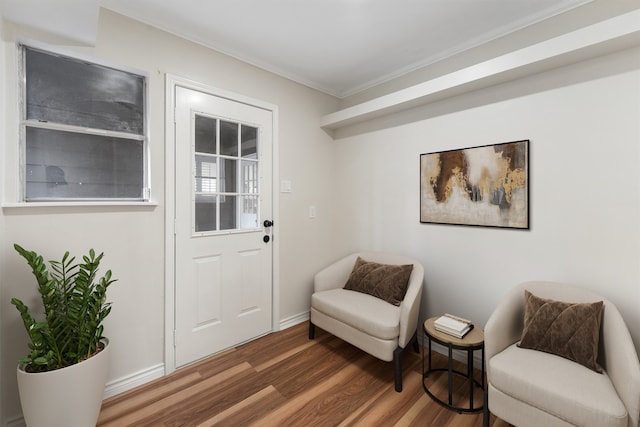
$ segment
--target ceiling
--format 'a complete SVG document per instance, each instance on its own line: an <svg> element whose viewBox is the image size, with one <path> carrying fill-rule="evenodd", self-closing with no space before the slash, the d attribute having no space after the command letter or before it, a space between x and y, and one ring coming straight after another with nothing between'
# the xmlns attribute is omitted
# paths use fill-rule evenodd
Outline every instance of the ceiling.
<svg viewBox="0 0 640 427"><path fill-rule="evenodd" d="M592 0L212 0L100 0L101 6L204 45L293 80L338 97L345 97L404 74L585 4Z"/></svg>
<svg viewBox="0 0 640 427"><path fill-rule="evenodd" d="M513 50L554 36L553 32L572 30L556 24L589 25L573 18L581 14L593 23L617 13L620 8L634 9L639 7L639 0L207 0L46 0L0 0L0 11L4 19L35 28L87 45L96 44L100 7L108 9L206 46L300 83L338 97L345 98L461 53L472 53L476 47L499 43ZM522 34L529 34L528 40L523 41Z"/></svg>

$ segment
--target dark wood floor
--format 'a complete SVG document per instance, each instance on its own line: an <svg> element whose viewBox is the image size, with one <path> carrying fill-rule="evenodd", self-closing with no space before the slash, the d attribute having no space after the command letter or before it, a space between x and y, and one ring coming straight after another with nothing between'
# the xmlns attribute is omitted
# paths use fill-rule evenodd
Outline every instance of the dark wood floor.
<svg viewBox="0 0 640 427"><path fill-rule="evenodd" d="M389 426L482 427L482 414L459 414L438 404L425 394L422 384L422 357L411 352L404 360L403 393L394 392L391 363L381 361L317 328L316 340L308 340L306 323L261 338L179 370L171 375L109 399L103 403L98 426L163 426L361 426ZM445 398L446 394L446 376L438 372L426 379L430 389ZM454 403L468 402L468 387L462 380L453 382L456 390ZM446 358L434 353L433 366L446 366ZM490 424L494 427L508 426L492 416ZM474 395L476 402L482 402L482 392L479 388Z"/></svg>

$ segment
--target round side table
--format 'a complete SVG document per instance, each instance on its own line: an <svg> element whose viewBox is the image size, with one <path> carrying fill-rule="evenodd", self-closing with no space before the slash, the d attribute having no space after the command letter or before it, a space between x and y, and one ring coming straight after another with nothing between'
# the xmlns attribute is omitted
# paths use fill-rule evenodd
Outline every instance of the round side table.
<svg viewBox="0 0 640 427"><path fill-rule="evenodd" d="M434 324L435 320L439 317L433 317L426 320L423 325L424 331L428 339L428 345L429 357L427 370L424 369L424 362L425 356L423 351L423 387L426 393L434 400L447 408L455 410L460 413L467 412L479 412L483 410L483 405L478 406L474 406L474 386L482 389L484 394L485 382L484 378L485 374L484 366L485 362L484 341L484 334L481 328L475 327L461 339L436 330ZM425 380L431 372L436 372L438 371L444 371L448 372L448 400L444 401L433 394L426 385ZM453 402L453 375L458 375L467 379L469 383L469 407L454 406ZM448 364L447 368L432 368L432 340L448 348ZM467 371L466 373L453 369L453 349L467 351ZM475 379L473 373L473 355L476 350L481 350L482 360L482 377L481 382Z"/></svg>

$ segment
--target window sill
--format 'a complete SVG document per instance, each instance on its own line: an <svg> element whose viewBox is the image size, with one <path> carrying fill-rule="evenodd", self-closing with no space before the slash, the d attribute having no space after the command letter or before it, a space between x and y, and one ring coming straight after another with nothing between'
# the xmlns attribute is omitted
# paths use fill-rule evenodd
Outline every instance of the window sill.
<svg viewBox="0 0 640 427"><path fill-rule="evenodd" d="M157 201L74 201L70 202L54 201L52 202L27 202L5 203L1 204L2 209L44 208L76 207L137 207L154 208L159 205Z"/></svg>

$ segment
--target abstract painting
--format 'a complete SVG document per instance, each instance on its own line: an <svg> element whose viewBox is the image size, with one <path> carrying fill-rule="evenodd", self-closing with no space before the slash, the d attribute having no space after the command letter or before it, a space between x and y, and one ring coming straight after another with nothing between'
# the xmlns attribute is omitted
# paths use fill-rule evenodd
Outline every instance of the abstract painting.
<svg viewBox="0 0 640 427"><path fill-rule="evenodd" d="M520 141L438 152L421 154L420 159L420 223L430 223L529 229L528 180L529 140Z"/></svg>

